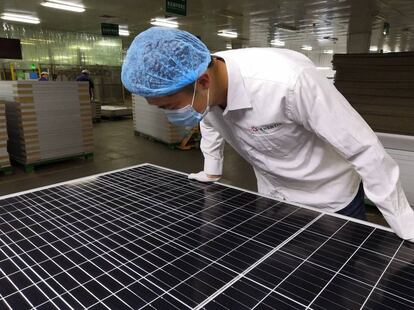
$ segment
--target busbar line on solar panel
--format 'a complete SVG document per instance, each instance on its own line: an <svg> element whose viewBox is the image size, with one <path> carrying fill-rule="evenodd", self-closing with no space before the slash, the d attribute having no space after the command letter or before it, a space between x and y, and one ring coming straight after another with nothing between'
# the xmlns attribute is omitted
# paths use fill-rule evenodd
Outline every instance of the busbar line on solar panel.
<svg viewBox="0 0 414 310"><path fill-rule="evenodd" d="M0 303L9 308L84 308L207 309L350 309L392 307L407 309L414 308L414 266L413 262L414 250L411 244L402 241L393 234L374 225L364 225L341 216L333 216L266 198L253 193L218 184L201 184L186 179L186 175L151 165L133 167L4 197L0 202L0 271Z"/></svg>

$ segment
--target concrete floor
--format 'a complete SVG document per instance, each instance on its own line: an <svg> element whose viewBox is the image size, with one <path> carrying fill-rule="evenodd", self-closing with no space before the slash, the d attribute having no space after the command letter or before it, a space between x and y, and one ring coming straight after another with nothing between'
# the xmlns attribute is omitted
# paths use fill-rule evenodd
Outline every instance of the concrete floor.
<svg viewBox="0 0 414 310"><path fill-rule="evenodd" d="M189 173L202 170L203 164L203 157L199 150L182 151L178 150L171 150L165 145L134 135L133 123L131 118L111 121L103 121L94 125L95 155L93 160L78 159L36 167L35 172L27 173L17 166L13 175L5 176L0 176L0 195L4 195L73 179L99 173L143 163L150 163ZM256 191L256 181L252 168L230 147L225 148L225 162L222 182L250 190ZM367 210L369 221L380 224L386 225L385 221L376 208L370 206Z"/></svg>

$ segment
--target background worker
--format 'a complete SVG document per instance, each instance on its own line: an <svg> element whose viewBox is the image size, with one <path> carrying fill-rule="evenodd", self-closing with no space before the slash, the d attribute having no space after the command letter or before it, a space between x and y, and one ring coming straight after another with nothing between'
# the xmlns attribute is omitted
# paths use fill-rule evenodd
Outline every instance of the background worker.
<svg viewBox="0 0 414 310"><path fill-rule="evenodd" d="M44 71L42 72L41 73L41 77L40 75L39 81L47 81L49 80L49 76L48 72Z"/></svg>
<svg viewBox="0 0 414 310"><path fill-rule="evenodd" d="M90 76L90 72L86 69L83 69L80 75L76 77L76 81L87 81L89 84L89 93L91 101L95 100L94 99L94 83Z"/></svg>

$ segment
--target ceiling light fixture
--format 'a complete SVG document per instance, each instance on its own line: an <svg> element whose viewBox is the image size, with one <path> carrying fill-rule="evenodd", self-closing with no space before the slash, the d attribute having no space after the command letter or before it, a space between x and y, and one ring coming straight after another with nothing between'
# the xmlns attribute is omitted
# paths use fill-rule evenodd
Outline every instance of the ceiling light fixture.
<svg viewBox="0 0 414 310"><path fill-rule="evenodd" d="M85 11L85 7L81 4L73 3L68 1L54 0L48 0L40 4L43 6L58 9L75 12L79 12L80 13Z"/></svg>
<svg viewBox="0 0 414 310"><path fill-rule="evenodd" d="M302 50L311 51L312 50L312 46L307 45L303 45L301 48Z"/></svg>
<svg viewBox="0 0 414 310"><path fill-rule="evenodd" d="M120 24L119 29L119 35L122 36L129 36L130 34L130 33L127 26L121 26Z"/></svg>
<svg viewBox="0 0 414 310"><path fill-rule="evenodd" d="M335 52L332 50L323 50L323 53L326 54L332 54Z"/></svg>
<svg viewBox="0 0 414 310"><path fill-rule="evenodd" d="M232 44L231 43L227 43L226 45L226 49L232 49Z"/></svg>
<svg viewBox="0 0 414 310"><path fill-rule="evenodd" d="M275 39L271 41L270 44L274 46L278 46L281 47L285 46L285 42L281 41L277 39Z"/></svg>
<svg viewBox="0 0 414 310"><path fill-rule="evenodd" d="M179 26L178 22L177 22L174 20L162 18L153 18L150 23L155 26L167 27L172 28L178 28Z"/></svg>
<svg viewBox="0 0 414 310"><path fill-rule="evenodd" d="M122 36L129 36L130 34L129 30L125 29L119 29L119 35Z"/></svg>
<svg viewBox="0 0 414 310"><path fill-rule="evenodd" d="M236 38L238 37L238 33L234 31L224 30L219 30L217 34L218 35L224 37L232 38Z"/></svg>
<svg viewBox="0 0 414 310"><path fill-rule="evenodd" d="M9 21L13 21L25 23L34 24L38 24L40 23L40 19L36 17L29 15L20 14L10 13L3 13L0 17L1 19Z"/></svg>

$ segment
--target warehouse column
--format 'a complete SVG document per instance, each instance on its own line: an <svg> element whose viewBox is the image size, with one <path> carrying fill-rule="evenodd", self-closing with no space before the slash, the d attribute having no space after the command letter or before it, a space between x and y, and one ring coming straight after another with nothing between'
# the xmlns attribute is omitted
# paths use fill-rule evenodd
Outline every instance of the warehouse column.
<svg viewBox="0 0 414 310"><path fill-rule="evenodd" d="M348 30L347 45L347 53L368 53L370 45L372 28L372 23L374 18L375 12L375 8L374 1L370 0L365 1L353 0L351 3L350 18Z"/></svg>

